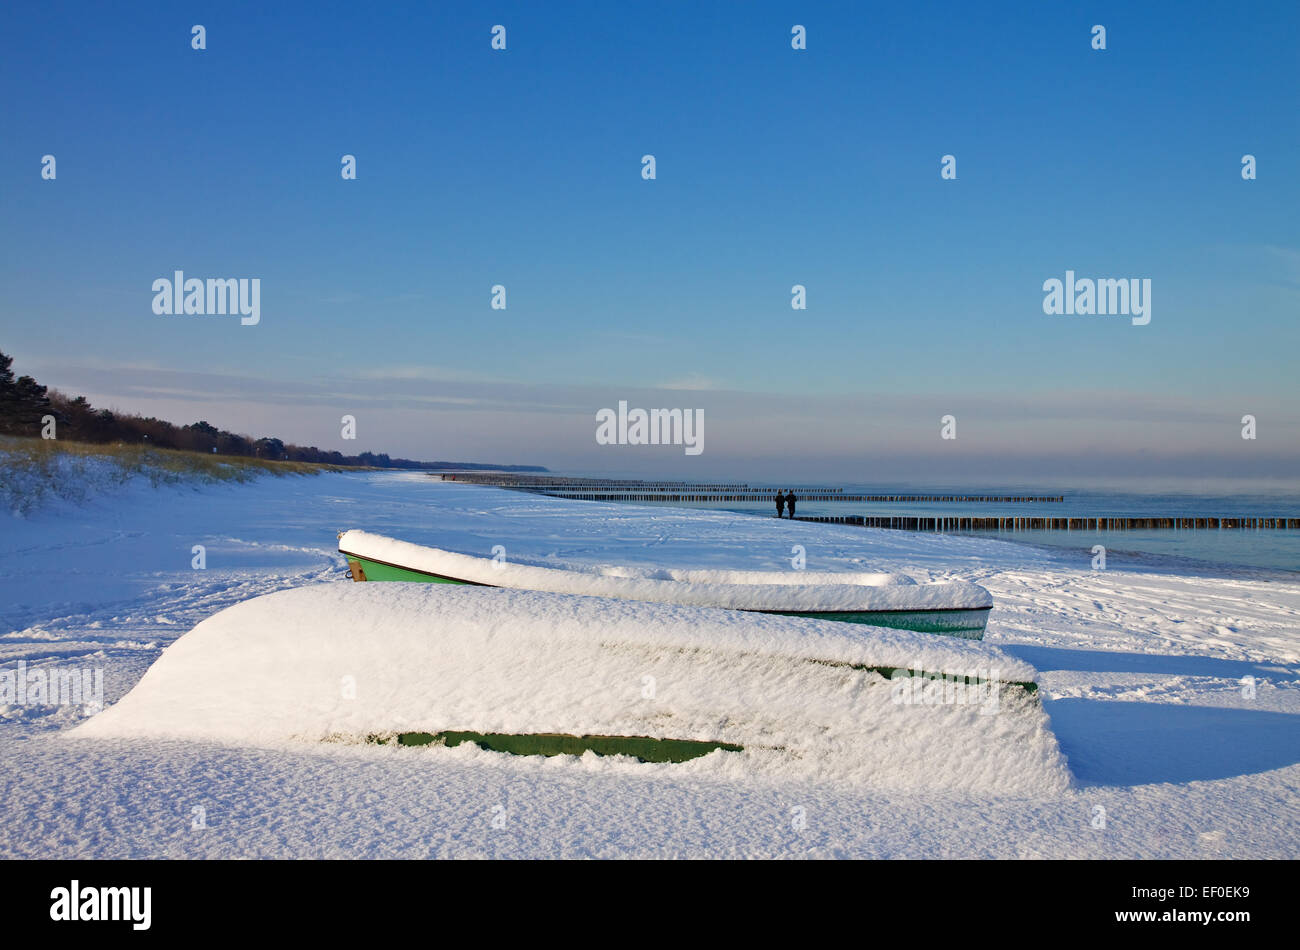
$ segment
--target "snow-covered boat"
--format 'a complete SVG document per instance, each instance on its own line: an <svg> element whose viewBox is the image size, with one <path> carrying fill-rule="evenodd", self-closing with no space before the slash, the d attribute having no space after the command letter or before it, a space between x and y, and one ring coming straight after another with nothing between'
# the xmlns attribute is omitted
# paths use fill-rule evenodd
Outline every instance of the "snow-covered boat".
<svg viewBox="0 0 1300 950"><path fill-rule="evenodd" d="M465 746L518 755L624 756L619 771L643 762L684 764L688 773L742 785L752 777L963 794L1044 798L1068 788L1071 776L1038 692L1034 667L983 642L873 627L871 637L844 623L596 597L448 584L311 584L242 601L206 618L166 649L128 695L75 728L75 739L175 739L284 750L303 743L389 744L385 767L410 770L426 754L433 769L479 764L470 747L445 755L438 747ZM424 745L426 752L392 748Z"/></svg>
<svg viewBox="0 0 1300 950"><path fill-rule="evenodd" d="M561 593L807 617L981 639L992 603L991 595L981 586L959 581L920 584L902 574L791 571L679 570L580 566L548 567L506 560L503 552L491 558L456 553L358 530L340 533L338 549L346 557L353 580L435 582Z"/></svg>

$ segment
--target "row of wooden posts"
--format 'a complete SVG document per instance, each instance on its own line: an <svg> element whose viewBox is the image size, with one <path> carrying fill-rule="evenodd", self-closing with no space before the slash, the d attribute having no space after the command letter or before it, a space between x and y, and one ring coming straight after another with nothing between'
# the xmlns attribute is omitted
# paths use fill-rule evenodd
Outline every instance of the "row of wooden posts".
<svg viewBox="0 0 1300 950"><path fill-rule="evenodd" d="M442 475L444 479L583 500L636 501L770 501L781 488L756 488L744 483L704 483L525 475L501 473L449 473ZM1063 496L1013 495L899 494L845 494L843 488L795 486L794 491L803 500L855 502L931 503L1063 503Z"/></svg>
<svg viewBox="0 0 1300 950"><path fill-rule="evenodd" d="M1014 531L1047 530L1084 531L1160 530L1221 530L1228 529L1289 530L1300 529L1300 518L1282 517L1093 517L850 515L846 516L801 516L796 520L918 531ZM498 473L455 473L454 480L577 500L628 502L714 503L723 502L770 502L778 489L754 488L742 483L701 483L522 475ZM794 488L799 502L970 503L1062 503L1065 496L846 494L842 488Z"/></svg>
<svg viewBox="0 0 1300 950"><path fill-rule="evenodd" d="M757 489L746 492L676 491L633 492L608 490L586 490L579 488L551 488L502 485L498 486L556 497L581 500L630 501L687 501L770 502L779 489ZM1064 496L997 496L875 495L843 494L841 489L796 489L794 491L800 501L928 503L1061 503Z"/></svg>
<svg viewBox="0 0 1300 950"><path fill-rule="evenodd" d="M662 492L652 493L590 492L549 490L533 492L553 497L575 500L641 502L750 502L770 504L773 500L773 494L758 496L751 494L723 494L719 493L689 494ZM795 491L798 502L835 501L859 501L864 499L857 496L839 496L809 492Z"/></svg>
<svg viewBox="0 0 1300 950"><path fill-rule="evenodd" d="M977 531L986 530L1009 531L1034 530L1097 531L1128 530L1215 530L1234 529L1279 530L1300 529L1300 518L1270 517L1037 517L1019 516L997 517L872 516L800 516L795 520L917 531Z"/></svg>
<svg viewBox="0 0 1300 950"><path fill-rule="evenodd" d="M592 484L566 483L562 485L542 484L459 476L454 480L575 500L639 502L770 502L781 489L767 488L750 488L738 485L713 486L701 484L660 485L616 482ZM933 503L1061 503L1064 496L933 495L893 495L845 494L842 488L797 488L793 490L800 501L840 502Z"/></svg>

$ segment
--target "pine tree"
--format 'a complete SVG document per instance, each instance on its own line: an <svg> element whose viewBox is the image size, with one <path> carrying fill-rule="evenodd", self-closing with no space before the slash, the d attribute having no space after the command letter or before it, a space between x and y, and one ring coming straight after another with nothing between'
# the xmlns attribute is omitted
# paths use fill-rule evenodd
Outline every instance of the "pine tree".
<svg viewBox="0 0 1300 950"><path fill-rule="evenodd" d="M0 431L10 434L35 436L40 434L43 415L54 414L47 392L47 387L40 385L31 376L14 377L12 369L13 358L0 351Z"/></svg>

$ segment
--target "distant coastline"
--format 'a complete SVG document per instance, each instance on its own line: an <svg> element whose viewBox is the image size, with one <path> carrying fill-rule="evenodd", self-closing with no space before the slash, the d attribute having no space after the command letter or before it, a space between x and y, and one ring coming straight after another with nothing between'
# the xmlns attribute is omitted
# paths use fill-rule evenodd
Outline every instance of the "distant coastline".
<svg viewBox="0 0 1300 950"><path fill-rule="evenodd" d="M272 436L254 437L217 428L202 420L181 427L166 420L94 408L84 396L72 397L41 384L30 376L15 376L12 368L13 358L0 351L0 435L99 445L123 444L257 459L345 466L439 471L448 470L545 473L546 467L531 465L504 465L492 463L412 460L367 451L354 455L290 443Z"/></svg>

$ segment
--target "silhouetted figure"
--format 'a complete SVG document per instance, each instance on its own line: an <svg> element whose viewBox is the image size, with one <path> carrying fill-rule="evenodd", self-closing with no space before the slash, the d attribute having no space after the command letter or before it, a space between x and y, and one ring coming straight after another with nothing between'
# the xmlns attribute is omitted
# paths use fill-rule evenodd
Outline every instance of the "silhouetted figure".
<svg viewBox="0 0 1300 950"><path fill-rule="evenodd" d="M789 518L794 519L795 515L796 497L792 490L787 493L785 501L789 512Z"/></svg>
<svg viewBox="0 0 1300 950"><path fill-rule="evenodd" d="M775 501L777 512L777 517L781 518L783 514L785 503L785 497L779 490L775 497Z"/></svg>

